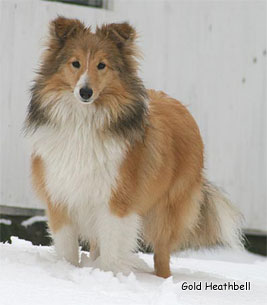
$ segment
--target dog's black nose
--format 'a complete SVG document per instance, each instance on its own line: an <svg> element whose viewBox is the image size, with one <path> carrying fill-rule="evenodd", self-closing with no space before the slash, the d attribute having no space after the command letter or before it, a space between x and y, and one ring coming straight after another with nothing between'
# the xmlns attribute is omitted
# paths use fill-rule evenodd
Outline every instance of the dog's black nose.
<svg viewBox="0 0 267 305"><path fill-rule="evenodd" d="M88 100L93 94L93 90L91 88L85 87L83 88L81 88L79 92L81 97L82 97L83 100Z"/></svg>

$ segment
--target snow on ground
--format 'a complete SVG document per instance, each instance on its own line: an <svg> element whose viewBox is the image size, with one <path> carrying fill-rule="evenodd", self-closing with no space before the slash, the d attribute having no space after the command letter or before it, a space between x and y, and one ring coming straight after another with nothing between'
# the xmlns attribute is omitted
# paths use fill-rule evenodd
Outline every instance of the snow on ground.
<svg viewBox="0 0 267 305"><path fill-rule="evenodd" d="M0 219L0 224L11 225L12 222L10 221L12 220L4 219Z"/></svg>
<svg viewBox="0 0 267 305"><path fill-rule="evenodd" d="M22 224L21 222L22 226L26 227L32 225L37 222L45 222L47 221L47 217L45 216L34 216L32 217L27 219L23 221L22 220Z"/></svg>
<svg viewBox="0 0 267 305"><path fill-rule="evenodd" d="M155 305L202 305L215 305L226 304L242 305L251 304L255 305L266 304L267 276L267 260L262 257L245 252L235 252L228 250L218 249L210 251L189 251L181 253L178 257L172 257L172 266L173 276L165 280L157 277L152 272L153 258L150 254L139 254L151 267L151 273L138 273L125 276L119 274L115 276L110 272L105 272L87 267L77 268L57 258L53 247L34 246L29 242L12 236L12 244L0 243L0 305L40 305L45 304L84 305L115 304L126 305L137 304L144 305L148 304ZM205 290L205 283L221 284L234 282L238 284L251 283L251 291L215 291ZM202 290L181 290L184 282L202 284Z"/></svg>

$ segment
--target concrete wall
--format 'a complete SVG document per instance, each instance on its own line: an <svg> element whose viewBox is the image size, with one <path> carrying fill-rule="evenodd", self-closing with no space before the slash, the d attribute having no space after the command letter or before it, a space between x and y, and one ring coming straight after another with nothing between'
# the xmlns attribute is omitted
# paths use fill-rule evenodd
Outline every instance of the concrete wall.
<svg viewBox="0 0 267 305"><path fill-rule="evenodd" d="M206 171L209 178L227 191L231 199L241 210L245 216L245 228L263 230L267 231L266 218L266 29L266 1L134 1L118 0L110 1L110 10L88 8L36 0L0 0L0 56L1 148L0 162L1 166L1 205L27 207L40 207L41 205L32 193L29 181L29 149L21 134L21 130L29 98L29 89L42 47L49 20L58 14L79 18L87 24L93 25L102 23L128 20L135 26L140 34L139 44L144 54L141 73L147 87L161 89L186 104L198 122L204 139L206 150Z"/></svg>

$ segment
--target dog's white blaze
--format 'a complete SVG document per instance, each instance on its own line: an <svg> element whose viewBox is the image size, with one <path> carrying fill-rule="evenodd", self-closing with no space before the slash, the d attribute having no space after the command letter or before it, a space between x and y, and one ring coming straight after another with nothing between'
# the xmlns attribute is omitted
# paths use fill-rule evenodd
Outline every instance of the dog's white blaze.
<svg viewBox="0 0 267 305"><path fill-rule="evenodd" d="M103 109L98 113L95 106L85 107L66 97L65 100L57 102L51 112L55 116L61 118L62 123L59 128L47 127L39 128L33 137L35 155L41 155L45 165L46 187L52 202L66 205L73 222L76 226L78 235L87 240L96 240L100 248L99 267L107 270L120 271L127 271L125 260L135 248L139 225L139 216L131 215L125 218L120 218L110 214L109 203L112 188L116 188L116 181L120 164L124 158L127 147L125 143L112 137L103 139L99 133L98 128L107 116ZM71 228L63 228L54 238L58 253L73 262L73 252L68 248L64 250L67 239L73 247L77 247L73 240ZM65 256L64 251L68 251Z"/></svg>
<svg viewBox="0 0 267 305"><path fill-rule="evenodd" d="M86 67L87 71L89 68L90 54L90 53L89 51L88 53L87 60Z"/></svg>
<svg viewBox="0 0 267 305"><path fill-rule="evenodd" d="M75 87L74 92L75 97L80 101L81 101L81 99L80 92L79 94L81 88L86 86L87 84L88 86L89 80L88 73L89 69L90 55L90 51L87 56L86 66L86 70L85 71L80 77Z"/></svg>
<svg viewBox="0 0 267 305"><path fill-rule="evenodd" d="M74 92L75 97L80 101L81 101L80 90L81 88L86 86L86 84L87 86L89 81L88 74L88 69L86 69L86 70L80 77L75 87Z"/></svg>

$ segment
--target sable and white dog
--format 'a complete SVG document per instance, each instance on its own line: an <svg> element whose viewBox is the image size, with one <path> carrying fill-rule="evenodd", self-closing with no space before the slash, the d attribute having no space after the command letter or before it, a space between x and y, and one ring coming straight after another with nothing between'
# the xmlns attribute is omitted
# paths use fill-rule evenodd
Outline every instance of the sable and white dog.
<svg viewBox="0 0 267 305"><path fill-rule="evenodd" d="M145 242L153 247L156 275L163 277L170 276L170 253L186 247L212 246L217 244L233 246L240 246L239 214L222 194L203 177L203 146L198 127L189 112L182 104L163 93L145 89L141 80L138 76L137 51L135 44L136 31L127 23L105 25L93 32L78 20L59 17L50 23L50 33L47 50L43 54L41 67L34 84L26 122L26 130L33 140L32 171L33 184L39 196L46 204L50 228L58 254L73 264L79 265L78 239L89 241L93 266L106 270L126 273L141 267L135 253L139 233Z"/></svg>

